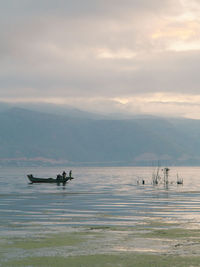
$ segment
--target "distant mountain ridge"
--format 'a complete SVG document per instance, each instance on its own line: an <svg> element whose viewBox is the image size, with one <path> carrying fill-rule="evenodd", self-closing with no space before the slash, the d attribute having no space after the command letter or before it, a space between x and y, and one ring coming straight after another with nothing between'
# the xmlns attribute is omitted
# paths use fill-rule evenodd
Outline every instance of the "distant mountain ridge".
<svg viewBox="0 0 200 267"><path fill-rule="evenodd" d="M18 107L9 107L0 111L0 165L13 164L21 165L26 164L61 164L84 165L147 165L156 164L160 160L163 164L172 165L200 165L200 121L187 119L167 119L152 117L146 117L140 116L130 119L113 119L96 117L86 113L82 116L69 111L64 114L51 114L47 112L36 111Z"/></svg>
<svg viewBox="0 0 200 267"><path fill-rule="evenodd" d="M147 115L123 113L100 113L90 112L75 108L71 106L67 105L59 105L47 103L28 103L30 102L24 103L10 103L0 102L0 112L8 110L14 108L24 109L28 110L33 111L50 114L55 115L60 115L69 116L75 118L79 118L96 119L118 119L116 120L122 119L143 118L155 118L157 117L151 115Z"/></svg>

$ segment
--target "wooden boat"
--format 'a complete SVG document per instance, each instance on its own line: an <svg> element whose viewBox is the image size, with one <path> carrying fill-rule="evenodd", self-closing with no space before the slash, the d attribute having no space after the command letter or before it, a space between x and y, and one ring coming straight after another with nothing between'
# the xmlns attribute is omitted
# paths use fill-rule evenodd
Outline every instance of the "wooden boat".
<svg viewBox="0 0 200 267"><path fill-rule="evenodd" d="M64 178L61 176L58 178L37 178L35 177L31 174L27 175L27 176L31 183L58 183L56 184L62 183L64 184L70 180L75 179L72 177L68 177Z"/></svg>

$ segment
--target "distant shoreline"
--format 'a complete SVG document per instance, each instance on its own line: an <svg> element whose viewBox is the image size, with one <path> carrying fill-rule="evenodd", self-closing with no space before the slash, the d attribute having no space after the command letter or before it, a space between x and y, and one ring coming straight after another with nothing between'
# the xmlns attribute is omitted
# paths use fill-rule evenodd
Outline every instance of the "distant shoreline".
<svg viewBox="0 0 200 267"><path fill-rule="evenodd" d="M72 167L162 167L166 166L171 167L200 167L200 163L196 164L191 164L187 163L181 164L175 164L164 162L159 164L159 165L155 163L147 164L131 164L115 163L89 163L64 163L56 164L44 162L35 162L27 161L22 162L18 161L8 161L6 162L0 162L0 167L61 167L65 166Z"/></svg>

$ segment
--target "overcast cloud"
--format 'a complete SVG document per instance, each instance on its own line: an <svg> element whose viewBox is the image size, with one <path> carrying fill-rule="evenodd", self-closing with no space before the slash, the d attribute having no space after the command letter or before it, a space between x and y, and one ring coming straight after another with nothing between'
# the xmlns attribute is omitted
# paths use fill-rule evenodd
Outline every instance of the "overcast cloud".
<svg viewBox="0 0 200 267"><path fill-rule="evenodd" d="M184 0L106 0L10 0L4 1L0 0L0 37L0 100L11 101L40 101L74 105L83 109L113 112L117 111L200 118L200 77L199 73L200 65L200 1Z"/></svg>

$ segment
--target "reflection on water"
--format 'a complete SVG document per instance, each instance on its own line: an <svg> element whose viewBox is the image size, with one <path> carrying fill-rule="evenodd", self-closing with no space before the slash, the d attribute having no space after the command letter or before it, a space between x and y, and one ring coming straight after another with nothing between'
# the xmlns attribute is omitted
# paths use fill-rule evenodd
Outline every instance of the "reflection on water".
<svg viewBox="0 0 200 267"><path fill-rule="evenodd" d="M58 230L66 226L95 225L134 226L153 218L164 219L172 222L174 221L182 223L200 223L200 212L200 168L185 167L181 168L172 167L169 179L171 182L176 181L176 173L178 172L184 180L184 185L169 184L168 189L161 185L155 187L151 183L151 176L154 168L146 167L128 167L126 168L74 168L73 171L74 180L69 182L65 187L52 184L28 184L27 173L32 173L40 177L57 176L55 175L63 170L56 168L0 168L0 236L12 230L21 233L24 228L33 230L39 227L44 228L54 227ZM138 176L145 180L145 185L137 185Z"/></svg>

